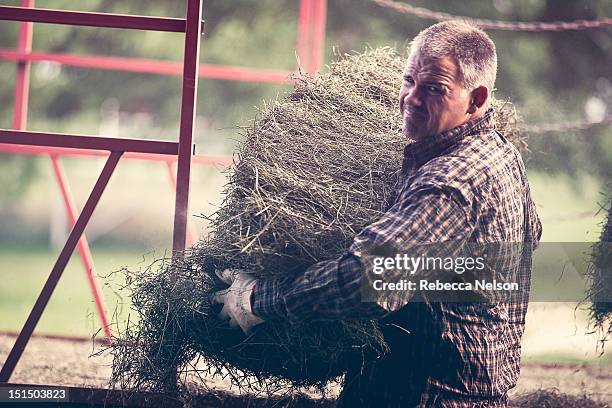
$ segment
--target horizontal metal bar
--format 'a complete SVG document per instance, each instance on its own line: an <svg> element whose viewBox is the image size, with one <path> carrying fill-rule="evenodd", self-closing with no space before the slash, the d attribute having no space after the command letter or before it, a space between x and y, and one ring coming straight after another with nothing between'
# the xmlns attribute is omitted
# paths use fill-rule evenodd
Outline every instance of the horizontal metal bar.
<svg viewBox="0 0 612 408"><path fill-rule="evenodd" d="M32 62L50 61L69 66L74 66L84 68L168 75L182 75L182 63L177 62L120 57L100 56L86 56L70 54L34 52L27 53L16 50L0 48L0 60ZM199 77L226 80L272 83L287 83L292 72L285 70L262 69L245 67L211 65L207 64L199 64Z"/></svg>
<svg viewBox="0 0 612 408"><path fill-rule="evenodd" d="M33 145L27 146L11 144L4 144L0 143L0 153L27 155L48 155L78 157L107 157L109 153L107 150L84 150L76 148L38 146ZM233 162L231 156L225 155L194 155L192 159L193 163L204 165L229 167ZM123 155L123 159L127 159L142 160L160 162L168 162L172 163L178 161L176 156L131 152L127 152Z"/></svg>
<svg viewBox="0 0 612 408"><path fill-rule="evenodd" d="M289 83L290 79L291 71L264 69L250 68L246 67L220 66L200 64L199 71L199 77L204 77L214 79L231 80L251 82L282 83Z"/></svg>
<svg viewBox="0 0 612 408"><path fill-rule="evenodd" d="M90 336L63 335L59 334L53 334L35 333L30 337L33 339L43 339L64 341L77 342L85 342L102 344L106 344L109 342L104 338L97 338ZM0 331L0 336L3 336L15 338L18 337L19 333L18 331Z"/></svg>
<svg viewBox="0 0 612 408"><path fill-rule="evenodd" d="M178 154L178 142L141 139L128 139L66 134L10 130L4 129L0 129L0 143L19 145L35 146L62 147L91 150L102 150L122 152L137 152L141 153L175 155Z"/></svg>
<svg viewBox="0 0 612 408"><path fill-rule="evenodd" d="M98 27L131 29L173 32L185 32L185 20L175 18L142 16L118 14L59 10L8 6L0 6L0 20L5 20L72 25Z"/></svg>

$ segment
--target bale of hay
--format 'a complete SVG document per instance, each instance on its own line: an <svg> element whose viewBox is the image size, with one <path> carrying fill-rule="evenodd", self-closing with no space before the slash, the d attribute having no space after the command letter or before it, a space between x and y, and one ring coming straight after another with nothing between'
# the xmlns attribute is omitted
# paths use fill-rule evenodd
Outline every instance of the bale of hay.
<svg viewBox="0 0 612 408"><path fill-rule="evenodd" d="M210 304L209 294L222 288L213 271L231 267L245 269L261 278L269 278L302 271L318 261L334 258L344 253L360 230L381 216L388 207L397 184L406 138L401 132L401 119L396 104L404 61L392 48L381 48L343 57L330 66L328 72L317 77L297 76L293 92L283 99L265 106L246 134L235 165L230 172L223 205L211 219L212 233L204 238L179 261L160 260L143 271L128 273L128 285L138 320L130 322L113 345L114 358L113 381L124 387L168 390L175 387L182 374L200 369L193 362L196 357L203 361L208 373L230 376L234 384L247 388L256 384L267 386L322 386L342 375L351 359L385 353L387 348L375 321L308 322L291 326L281 321L270 321L258 326L248 337L217 318L219 308ZM509 102L497 103L498 129L521 145L516 112Z"/></svg>
<svg viewBox="0 0 612 408"><path fill-rule="evenodd" d="M592 261L588 273L590 280L590 285L587 298L591 301L590 312L591 320L600 333L602 344L609 339L612 334L612 197L608 199L607 219L604 223L602 233L600 240L593 248Z"/></svg>
<svg viewBox="0 0 612 408"><path fill-rule="evenodd" d="M555 389L545 389L521 395L511 400L508 406L512 408L593 408L607 408L609 405L598 402L586 396L576 396L562 393Z"/></svg>

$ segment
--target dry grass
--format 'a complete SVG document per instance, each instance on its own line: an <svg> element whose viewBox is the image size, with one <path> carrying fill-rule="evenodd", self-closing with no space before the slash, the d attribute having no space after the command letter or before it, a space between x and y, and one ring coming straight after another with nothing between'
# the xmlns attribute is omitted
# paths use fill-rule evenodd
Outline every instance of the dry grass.
<svg viewBox="0 0 612 408"><path fill-rule="evenodd" d="M271 391L291 386L323 386L342 375L348 362L364 354L383 354L387 348L375 321L326 321L289 325L282 321L271 321L259 326L247 337L218 319L218 308L210 304L209 295L222 287L212 272L226 268L242 268L261 278L273 278L303 271L314 263L342 255L361 229L381 216L388 207L396 186L406 139L401 132L401 121L396 102L404 61L393 49L381 48L343 57L331 65L328 72L314 79L304 76L297 77L294 91L283 99L264 106L251 128L246 129L246 138L237 155L236 163L229 175L224 204L211 219L214 232L186 253L183 261L160 260L143 271L125 271L138 320L128 324L113 347L115 383L131 388L178 391L186 375L198 374L194 361L200 359L206 363L207 373L229 376L238 387ZM519 145L523 144L517 129L518 119L511 103L497 103L498 129Z"/></svg>
<svg viewBox="0 0 612 408"><path fill-rule="evenodd" d="M609 405L595 401L587 396L579 396L564 394L555 389L544 389L521 395L510 401L509 407L514 408L600 408L607 408Z"/></svg>

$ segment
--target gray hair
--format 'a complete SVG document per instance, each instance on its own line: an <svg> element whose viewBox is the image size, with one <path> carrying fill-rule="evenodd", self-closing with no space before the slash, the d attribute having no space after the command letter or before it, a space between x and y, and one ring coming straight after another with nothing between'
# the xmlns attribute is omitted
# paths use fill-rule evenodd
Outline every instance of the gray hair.
<svg viewBox="0 0 612 408"><path fill-rule="evenodd" d="M428 57L432 58L453 57L458 66L463 87L468 90L472 90L482 85L487 86L491 91L494 87L497 70L497 59L496 48L490 37L482 30L466 21L452 20L435 24L420 32L411 43L412 49L418 49Z"/></svg>

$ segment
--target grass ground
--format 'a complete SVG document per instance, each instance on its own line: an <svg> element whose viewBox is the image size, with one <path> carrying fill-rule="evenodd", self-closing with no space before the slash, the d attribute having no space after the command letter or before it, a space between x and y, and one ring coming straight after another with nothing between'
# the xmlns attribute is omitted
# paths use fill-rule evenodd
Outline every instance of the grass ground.
<svg viewBox="0 0 612 408"><path fill-rule="evenodd" d="M57 252L47 248L1 248L0 253L0 269L2 273L2 283L0 287L0 331L18 330L25 321L35 300L43 286L57 256ZM89 336L96 332L100 326L98 315L79 256L73 255L37 327L38 332L46 333ZM93 246L94 260L99 275L107 275L123 266L136 266L143 258L142 252L118 249L98 249ZM122 299L115 290L121 285L121 279L112 275L101 279L103 292L110 312L117 312L119 316L126 316L128 312L127 299Z"/></svg>
<svg viewBox="0 0 612 408"><path fill-rule="evenodd" d="M534 197L544 226L543 242L591 242L597 240L604 214L595 215L601 200L600 187L593 179L585 176L578 180L541 174L532 174L530 178ZM596 341L593 336L585 336L587 321L585 311L573 312L575 305L535 303L531 305L524 345L526 357L532 361L556 362L583 362L612 365L612 358L598 359L595 350ZM39 245L0 244L0 331L15 331L21 328L56 258L58 251ZM37 332L89 336L98 331L100 324L80 260L74 254L37 328ZM106 247L93 243L92 250L98 276L103 276L103 288L109 311L117 313L119 320L124 320L129 312L129 299L123 299L114 292L122 283L119 275L107 275L123 266L135 268L146 265L161 255L151 253L152 243L144 243L131 247ZM169 188L165 185L151 189L150 183L145 189L149 191L143 211L157 203L170 208ZM203 184L194 184L195 193L191 208L196 208L200 202L218 201L218 197L208 194L213 189ZM113 202L127 195L137 197L136 192L115 186L104 198L102 202ZM48 192L43 191L40 198L29 203L28 211L34 211L37 206L48 205ZM153 180L164 176L163 172L158 174L149 172L142 179ZM574 277L573 288L582 294L581 279ZM131 184L140 185L138 180L127 174L118 183L124 182L131 177ZM155 221L162 224L167 221L145 215L145 222ZM92 178L91 174L82 177L85 185L91 185ZM220 183L217 178L214 186L217 196ZM77 186L75 190L87 190L82 186ZM110 219L117 214L110 213L106 219ZM204 184L202 175L197 181ZM102 208L96 215L105 214ZM142 219L134 225L143 225ZM154 242L160 243L159 235Z"/></svg>

